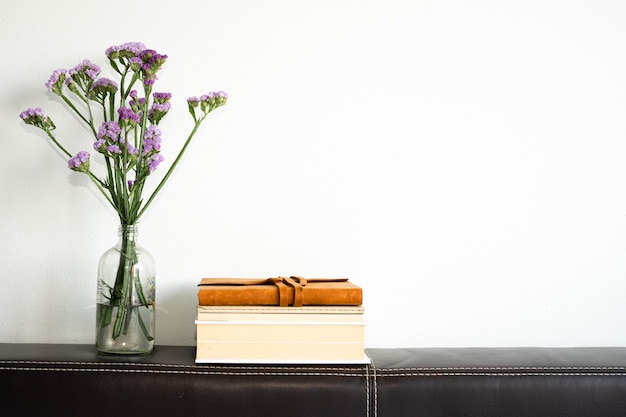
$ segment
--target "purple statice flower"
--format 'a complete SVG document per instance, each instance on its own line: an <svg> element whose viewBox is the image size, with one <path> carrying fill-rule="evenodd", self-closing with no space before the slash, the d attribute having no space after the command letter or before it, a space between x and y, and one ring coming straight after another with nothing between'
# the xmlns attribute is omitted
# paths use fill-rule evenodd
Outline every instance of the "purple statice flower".
<svg viewBox="0 0 626 417"><path fill-rule="evenodd" d="M108 156L115 154L122 154L125 144L130 155L137 154L137 150L129 144L126 144L126 139L121 133L121 129L118 123L114 121L102 122L97 135L97 140L95 141L93 146L95 150Z"/></svg>
<svg viewBox="0 0 626 417"><path fill-rule="evenodd" d="M153 95L154 101L157 103L164 103L168 102L171 98L172 97L171 93L163 92L154 92Z"/></svg>
<svg viewBox="0 0 626 417"><path fill-rule="evenodd" d="M26 124L30 124L45 130L54 130L55 126L51 119L44 115L42 108L28 108L28 109L20 113L20 117Z"/></svg>
<svg viewBox="0 0 626 417"><path fill-rule="evenodd" d="M122 152L118 145L117 144L113 144L106 147L106 151L111 154L121 154Z"/></svg>
<svg viewBox="0 0 626 417"><path fill-rule="evenodd" d="M162 131L155 125L149 125L144 134L144 140L147 139L154 139L155 137L159 137L162 133Z"/></svg>
<svg viewBox="0 0 626 417"><path fill-rule="evenodd" d="M156 73L166 61L168 57L167 55L157 53L155 50L145 49L138 55L142 60L143 63L142 68L146 73Z"/></svg>
<svg viewBox="0 0 626 417"><path fill-rule="evenodd" d="M120 57L127 58L131 58L141 53L146 47L143 43L139 42L130 42L120 45L108 47L105 53L110 59L116 59Z"/></svg>
<svg viewBox="0 0 626 417"><path fill-rule="evenodd" d="M187 101L190 106L196 107L199 105L200 101L201 100L197 97L193 96L188 98Z"/></svg>
<svg viewBox="0 0 626 417"><path fill-rule="evenodd" d="M67 77L69 78L66 78L65 83L69 90L77 94L80 94L75 82L74 81L71 77Z"/></svg>
<svg viewBox="0 0 626 417"><path fill-rule="evenodd" d="M144 106L145 104L145 98L138 98L136 90L132 90L129 95L131 98L131 100L129 100L129 104L133 111L138 112L139 112L140 108Z"/></svg>
<svg viewBox="0 0 626 417"><path fill-rule="evenodd" d="M59 95L61 92L62 85L65 80L67 76L67 70L63 69L56 69L50 77L48 81L45 85L48 89L50 91Z"/></svg>
<svg viewBox="0 0 626 417"><path fill-rule="evenodd" d="M160 163L163 162L164 158L161 154L153 154L148 158L146 162L150 173L157 169Z"/></svg>
<svg viewBox="0 0 626 417"><path fill-rule="evenodd" d="M94 81L99 74L101 70L99 66L95 64L88 60L83 60L80 64L69 70L69 74L72 78L76 79L76 77L82 77L82 75Z"/></svg>
<svg viewBox="0 0 626 417"><path fill-rule="evenodd" d="M108 121L102 123L97 134L97 139L102 140L112 143L118 142L120 136L121 130L119 124L115 121Z"/></svg>
<svg viewBox="0 0 626 417"><path fill-rule="evenodd" d="M202 111L206 114L223 105L227 102L228 94L222 91L217 92L210 92L200 97L200 107Z"/></svg>
<svg viewBox="0 0 626 417"><path fill-rule="evenodd" d="M144 134L144 138L142 146L143 148L143 156L148 155L154 153L158 153L161 148L161 137L162 131L155 125L150 125L146 130Z"/></svg>
<svg viewBox="0 0 626 417"><path fill-rule="evenodd" d="M158 78L156 74L160 69L167 59L167 55L159 54L154 50L148 49L144 49L138 56L142 61L141 71L144 85L147 87L151 87L155 83Z"/></svg>
<svg viewBox="0 0 626 417"><path fill-rule="evenodd" d="M202 101L208 101L215 98L216 93L214 92L210 92L206 94L201 96L200 99Z"/></svg>
<svg viewBox="0 0 626 417"><path fill-rule="evenodd" d="M89 171L89 160L90 156L88 152L84 151L81 151L73 157L68 160L68 167L74 171L85 172Z"/></svg>
<svg viewBox="0 0 626 417"><path fill-rule="evenodd" d="M157 112L161 112L165 113L166 112L170 109L171 105L168 101L167 103L153 103L153 105L151 107L151 111Z"/></svg>
<svg viewBox="0 0 626 417"><path fill-rule="evenodd" d="M149 87L153 86L158 78L156 75L157 74L153 74L149 76L144 76L144 81L143 79L144 86Z"/></svg>
<svg viewBox="0 0 626 417"><path fill-rule="evenodd" d="M137 72L141 70L143 63L142 59L136 56L133 56L133 57L129 59L130 68L135 72Z"/></svg>
<svg viewBox="0 0 626 417"><path fill-rule="evenodd" d="M131 109L124 107L120 107L118 110L119 118L120 116L120 121L126 121L132 123L139 123L141 122L141 118L140 114L136 113Z"/></svg>
<svg viewBox="0 0 626 417"><path fill-rule="evenodd" d="M104 77L94 81L92 85L88 94L92 98L99 95L111 94L115 94L118 90L118 86L116 82Z"/></svg>
<svg viewBox="0 0 626 417"><path fill-rule="evenodd" d="M193 96L194 97L189 97L187 100L189 113L191 114L194 120L198 120L195 113L195 109L199 106L201 100L197 97Z"/></svg>
<svg viewBox="0 0 626 417"><path fill-rule="evenodd" d="M94 82L92 85L92 89L100 87L115 89L116 92L118 88L118 84L114 81L104 77L102 77Z"/></svg>
<svg viewBox="0 0 626 417"><path fill-rule="evenodd" d="M130 190L132 190L134 187L136 183L136 181L134 180L127 180L128 188Z"/></svg>
<svg viewBox="0 0 626 417"><path fill-rule="evenodd" d="M28 123L28 121L34 118L39 118L37 117L43 118L44 116L43 110L40 108L30 108L20 113L20 118L24 121Z"/></svg>
<svg viewBox="0 0 626 417"><path fill-rule="evenodd" d="M151 107L148 114L148 118L153 124L158 124L162 118L166 115L172 105L168 102L161 103L155 102Z"/></svg>
<svg viewBox="0 0 626 417"><path fill-rule="evenodd" d="M106 141L103 139L99 139L95 141L93 147L97 152L104 153L106 149Z"/></svg>
<svg viewBox="0 0 626 417"><path fill-rule="evenodd" d="M139 151L133 146L129 143L127 145L127 150L128 154L134 156L138 155Z"/></svg>
<svg viewBox="0 0 626 417"><path fill-rule="evenodd" d="M225 100L228 98L228 94L222 91L217 91L219 92L210 92L205 95L202 96L201 99L206 101L211 100Z"/></svg>

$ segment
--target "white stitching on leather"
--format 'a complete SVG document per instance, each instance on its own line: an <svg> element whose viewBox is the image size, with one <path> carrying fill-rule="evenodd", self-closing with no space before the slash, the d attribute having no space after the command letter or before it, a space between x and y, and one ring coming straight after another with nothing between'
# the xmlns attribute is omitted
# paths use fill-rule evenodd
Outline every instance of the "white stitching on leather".
<svg viewBox="0 0 626 417"><path fill-rule="evenodd" d="M337 373L313 372L241 372L219 371L203 371L152 369L127 369L105 368L70 368L34 367L0 366L0 371L34 371L57 372L108 372L131 373L166 374L211 375L236 375L259 376L330 376L353 377L363 377L363 374Z"/></svg>
<svg viewBox="0 0 626 417"><path fill-rule="evenodd" d="M370 385L370 367L368 364L366 367L366 417L370 417L370 395L371 397L370 390L371 390ZM366 352L366 354L370 360L370 363L374 364L369 355L370 354Z"/></svg>
<svg viewBox="0 0 626 417"><path fill-rule="evenodd" d="M371 366L372 370L373 391L374 393L373 397L374 417L378 416L377 410L378 402L377 376L377 369L374 361L369 354L369 352L367 352L367 354L370 359Z"/></svg>
<svg viewBox="0 0 626 417"><path fill-rule="evenodd" d="M194 366L190 365L123 362L83 362L15 360L0 360L0 369L18 370L81 371L89 371L98 372L102 371L121 372L215 374L236 375L240 374L261 375L302 375L323 376L370 377L369 369L372 369L373 386L368 388L376 392L376 377L431 376L486 376L549 375L559 376L566 375L578 375L599 376L603 375L620 376L626 376L626 367L474 367L398 368L377 368L373 361L362 368L335 367L331 368L309 367L288 367L228 366L228 371L223 367L217 367L209 365ZM38 365L33 367L1 366L1 365ZM123 367L146 368L157 368L155 369L118 369ZM69 366L89 366L89 368L67 367ZM64 367L55 368L56 364Z"/></svg>
<svg viewBox="0 0 626 417"><path fill-rule="evenodd" d="M552 371L548 372L534 371L536 372L524 371L500 372L482 372L478 371L464 372L459 371L459 372L448 371L444 372L434 371L417 371L413 372L387 372L378 375L381 377L410 377L414 376L425 377L456 376L491 376L506 377L529 376L617 376L626 377L626 373L620 372L611 372L607 371L603 372L591 372L576 371L568 372L556 372Z"/></svg>
<svg viewBox="0 0 626 417"><path fill-rule="evenodd" d="M273 372L260 370L255 372L245 371L238 371L186 370L150 369L96 368L48 367L38 366L34 367L0 366L0 371L4 370L17 371L34 371L57 372L90 372L99 373L103 372L122 373L143 373L166 374L212 375L229 375L238 376L242 375L249 376L327 376L350 377L364 377L365 375L361 373L343 373L321 372Z"/></svg>
<svg viewBox="0 0 626 417"><path fill-rule="evenodd" d="M616 371L626 371L626 367L587 366L569 366L562 367L550 366L546 367L542 366L524 366L504 367L490 366L488 367L415 367L393 368L382 368L381 371L389 370L395 372L435 371L487 371L491 370L498 371L563 371Z"/></svg>
<svg viewBox="0 0 626 417"><path fill-rule="evenodd" d="M213 375L246 375L269 376L287 376L291 375L302 376L328 376L351 377L363 377L367 375L366 368L348 368L342 367L338 368L290 367L229 366L227 371L224 367L216 367L208 365L195 366L175 364L165 364L122 362L111 363L89 362L45 361L17 360L0 360L0 370L48 371L89 372L152 373L176 374ZM7 366L1 365L35 365L30 367ZM140 368L138 369L121 369L125 367ZM82 368L78 366L86 366L89 368Z"/></svg>

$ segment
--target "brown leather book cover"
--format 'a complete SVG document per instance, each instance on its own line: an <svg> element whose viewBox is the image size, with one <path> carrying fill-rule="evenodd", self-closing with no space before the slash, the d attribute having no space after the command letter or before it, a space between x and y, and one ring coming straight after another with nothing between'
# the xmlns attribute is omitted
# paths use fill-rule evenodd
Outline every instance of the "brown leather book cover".
<svg viewBox="0 0 626 417"><path fill-rule="evenodd" d="M263 306L281 306L326 305L362 305L362 289L345 278L306 278L292 276L286 277L252 279L238 278L204 278L199 282L198 298L200 306L256 305Z"/></svg>

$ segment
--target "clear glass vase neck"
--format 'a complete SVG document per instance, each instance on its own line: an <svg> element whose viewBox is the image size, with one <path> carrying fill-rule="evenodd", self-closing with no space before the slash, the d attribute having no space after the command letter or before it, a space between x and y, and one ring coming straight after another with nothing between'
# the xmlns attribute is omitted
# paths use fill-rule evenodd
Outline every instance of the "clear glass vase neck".
<svg viewBox="0 0 626 417"><path fill-rule="evenodd" d="M139 231L139 225L137 224L128 225L124 224L120 224L118 230L118 236L119 236L123 238L131 238L133 239L138 237Z"/></svg>

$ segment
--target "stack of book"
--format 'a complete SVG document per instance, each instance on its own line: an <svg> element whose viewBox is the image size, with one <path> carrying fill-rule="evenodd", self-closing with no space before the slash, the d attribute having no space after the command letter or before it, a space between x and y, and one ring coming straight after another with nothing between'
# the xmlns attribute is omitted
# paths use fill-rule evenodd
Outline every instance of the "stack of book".
<svg viewBox="0 0 626 417"><path fill-rule="evenodd" d="M354 364L369 363L364 346L364 324L361 288L346 280L289 278L253 279L203 279L199 285L196 327L197 333L196 363L263 363L286 364Z"/></svg>

